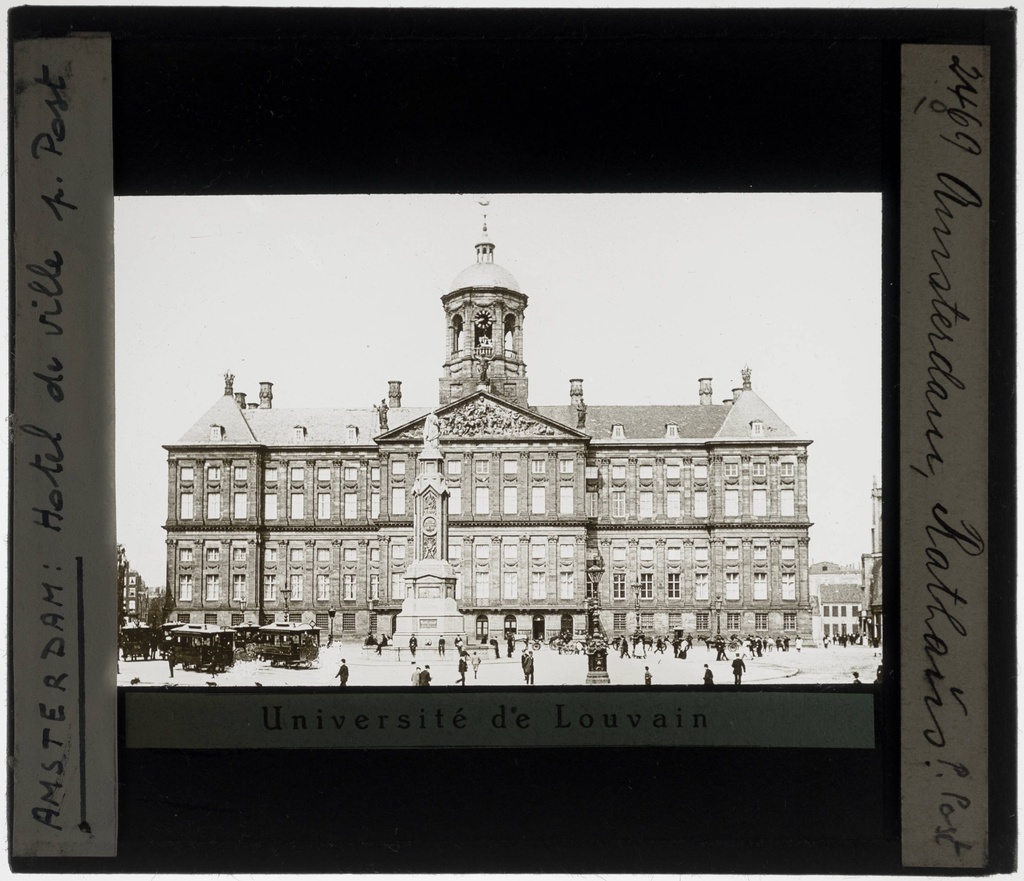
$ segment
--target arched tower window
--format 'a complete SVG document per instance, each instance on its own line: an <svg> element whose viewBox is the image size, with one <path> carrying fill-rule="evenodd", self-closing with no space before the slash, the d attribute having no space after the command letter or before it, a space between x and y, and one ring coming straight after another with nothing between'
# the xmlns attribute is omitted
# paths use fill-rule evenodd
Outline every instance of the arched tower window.
<svg viewBox="0 0 1024 881"><path fill-rule="evenodd" d="M516 328L516 318L514 314L506 314L504 321L503 347L506 353L510 352L514 350L514 336Z"/></svg>
<svg viewBox="0 0 1024 881"><path fill-rule="evenodd" d="M456 354L462 351L464 347L463 330L464 332L463 320L461 315L457 315L453 318L452 325L452 353Z"/></svg>

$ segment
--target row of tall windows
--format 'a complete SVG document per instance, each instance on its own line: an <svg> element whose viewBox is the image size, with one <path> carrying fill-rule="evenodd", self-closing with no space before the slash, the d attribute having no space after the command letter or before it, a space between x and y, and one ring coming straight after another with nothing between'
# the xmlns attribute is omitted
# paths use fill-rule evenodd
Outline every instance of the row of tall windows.
<svg viewBox="0 0 1024 881"><path fill-rule="evenodd" d="M629 594L627 598L627 577L625 572L612 572L611 583L612 601L620 601L635 597L635 589L639 589L641 601L654 599L654 574L649 572L640 572L638 579L629 584ZM709 584L709 574L705 572L695 572L693 576L694 601L710 601ZM769 600L767 572L753 572L752 597L756 600ZM741 599L740 573L730 572L725 574L725 599L736 601ZM667 573L666 596L669 600L682 600L682 577L680 572ZM786 600L796 600L795 572L783 572L780 576L781 599Z"/></svg>

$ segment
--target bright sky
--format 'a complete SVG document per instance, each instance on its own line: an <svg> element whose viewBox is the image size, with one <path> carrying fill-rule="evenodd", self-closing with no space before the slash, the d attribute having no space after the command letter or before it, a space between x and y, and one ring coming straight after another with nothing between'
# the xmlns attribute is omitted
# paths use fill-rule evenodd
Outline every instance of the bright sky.
<svg viewBox="0 0 1024 881"><path fill-rule="evenodd" d="M881 200L879 194L687 194L485 195L202 197L119 198L116 202L117 439L118 539L150 587L165 584L166 444L175 442L222 394L224 372L235 373L235 388L257 401L260 380L274 382L274 406L369 407L387 394L387 380L401 379L406 406L435 406L444 353L444 321L440 298L460 270L473 263L484 211L497 263L512 272L530 299L523 330L532 404L569 403L569 377L583 377L587 404L698 403L698 377L712 376L716 403L741 384L740 368L750 365L754 389L800 436L814 440L809 452L810 560L853 564L870 548L872 478L880 473Z"/></svg>

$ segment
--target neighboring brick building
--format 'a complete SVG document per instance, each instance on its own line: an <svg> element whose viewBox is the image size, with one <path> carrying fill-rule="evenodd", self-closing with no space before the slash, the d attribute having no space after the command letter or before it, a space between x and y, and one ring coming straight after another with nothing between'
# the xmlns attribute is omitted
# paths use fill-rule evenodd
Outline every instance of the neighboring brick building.
<svg viewBox="0 0 1024 881"><path fill-rule="evenodd" d="M844 584L826 584L821 586L819 599L821 608L822 636L828 635L832 639L842 635L857 636L862 632L864 607L863 592L859 583L853 582Z"/></svg>
<svg viewBox="0 0 1024 881"><path fill-rule="evenodd" d="M326 624L333 607L336 632L390 631L404 597L403 571L412 560L411 488L415 478L424 417L435 408L451 497L449 559L459 573L457 597L471 643L507 628L540 636L583 627L587 595L599 590L604 624L611 635L640 627L652 632L797 634L812 639L808 570L807 448L811 442L796 435L754 392L749 369L728 400L714 405L710 378L699 379L698 403L657 406L586 406L582 380L571 379L567 405L535 406L529 403L522 329L527 300L510 273L495 264L485 228L476 259L443 297L447 351L437 408L402 406L401 383L392 381L379 409L282 409L273 407L272 383L261 383L258 403L247 403L227 375L223 394L168 451L167 583L174 586L176 617L225 623L273 617L289 616Z"/></svg>

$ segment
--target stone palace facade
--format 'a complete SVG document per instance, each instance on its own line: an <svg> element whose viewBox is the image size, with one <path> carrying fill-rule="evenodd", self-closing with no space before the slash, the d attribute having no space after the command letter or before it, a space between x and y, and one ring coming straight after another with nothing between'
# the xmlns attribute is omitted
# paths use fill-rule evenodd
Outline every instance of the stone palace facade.
<svg viewBox="0 0 1024 881"><path fill-rule="evenodd" d="M272 382L261 383L258 403L235 391L229 374L221 396L176 443L168 445L167 585L173 586L175 619L198 624L287 619L315 622L346 637L391 631L405 597L404 572L413 562L411 496L427 413L436 412L449 505L448 559L457 572L456 599L471 644L511 631L540 638L585 627L588 598L598 597L602 622L610 636L641 630L651 633L799 635L810 641L812 613L808 584L807 440L796 435L753 390L750 369L726 401L713 404L711 379L699 378L695 403L654 406L587 406L581 379L570 379L567 404L537 407L529 402L522 326L528 299L510 273L494 263L485 225L475 263L459 274L443 298L446 344L438 407L404 407L400 382L390 381L388 398L370 409L288 409L274 406Z"/></svg>

